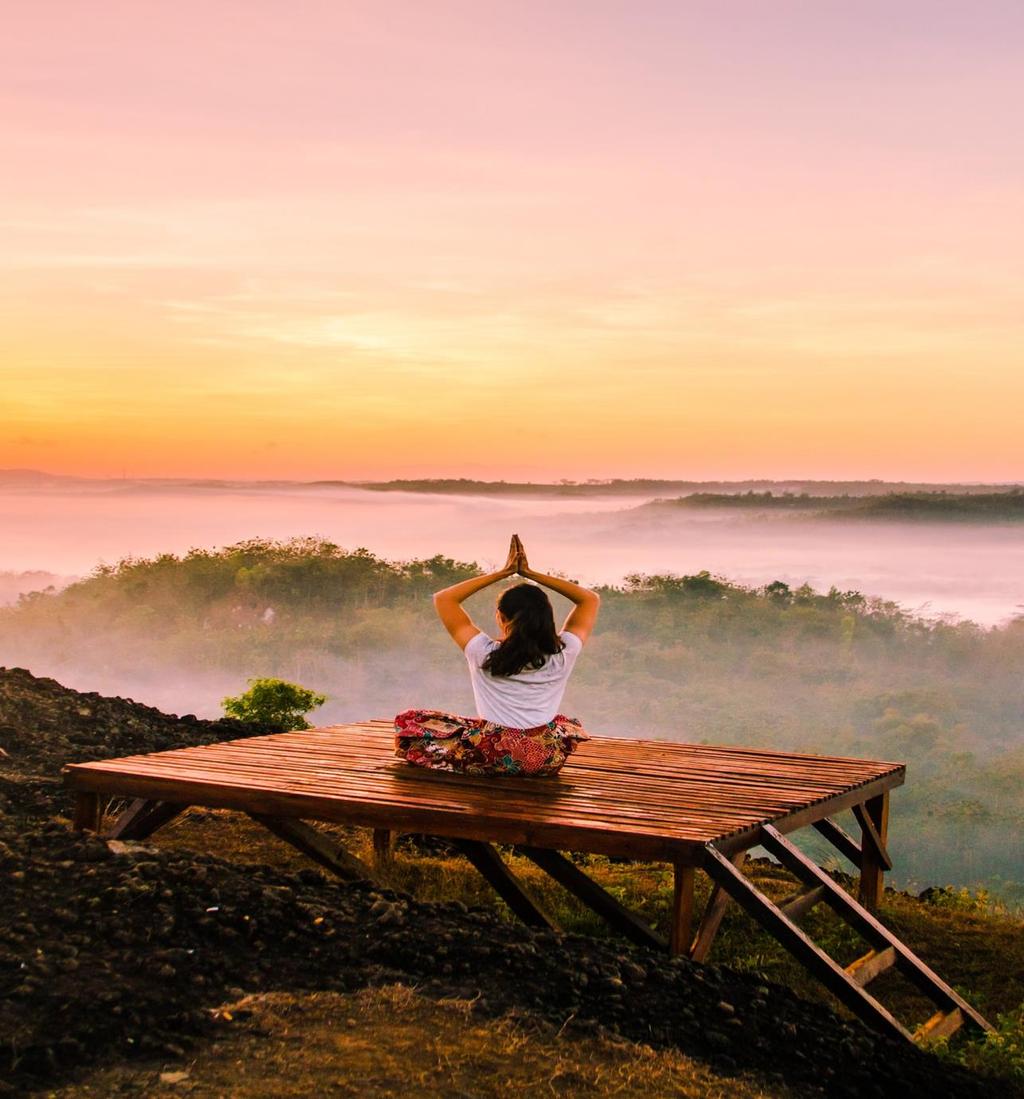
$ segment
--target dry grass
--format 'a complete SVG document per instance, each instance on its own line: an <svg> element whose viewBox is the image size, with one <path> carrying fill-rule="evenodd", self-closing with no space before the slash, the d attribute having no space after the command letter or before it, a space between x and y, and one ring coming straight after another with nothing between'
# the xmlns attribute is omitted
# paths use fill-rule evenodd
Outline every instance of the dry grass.
<svg viewBox="0 0 1024 1099"><path fill-rule="evenodd" d="M269 994L249 997L220 1010L224 1033L189 1061L170 1065L124 1064L102 1070L51 1094L62 1099L105 1099L117 1095L140 1095L162 1099L185 1095L198 1099L286 1099L324 1095L364 1099L400 1095L506 1099L516 1093L530 1097L678 1097L682 1099L784 1099L794 1092L741 1077L717 1077L707 1067L680 1054L598 1037L572 1037L535 1021L511 1018L486 1021L473 1017L471 1005L463 1001L433 1002L400 985L356 993Z"/></svg>

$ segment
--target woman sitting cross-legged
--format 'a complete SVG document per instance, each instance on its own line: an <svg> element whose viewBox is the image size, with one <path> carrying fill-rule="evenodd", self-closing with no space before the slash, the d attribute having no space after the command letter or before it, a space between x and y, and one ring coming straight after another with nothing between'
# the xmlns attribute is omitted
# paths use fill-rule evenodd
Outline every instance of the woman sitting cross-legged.
<svg viewBox="0 0 1024 1099"><path fill-rule="evenodd" d="M588 739L579 722L558 712L570 673L594 626L601 601L596 593L569 581L531 570L521 540L514 534L504 569L462 582L434 594L434 605L442 622L467 659L478 715L472 718L431 710L407 710L395 718L397 754L415 766L474 774L539 775L556 773L579 741ZM496 641L478 629L462 606L463 601L480 590L517 573L530 582L507 588L497 601L496 618L500 636ZM556 629L552 606L546 593L540 584L570 599L575 605L559 633Z"/></svg>

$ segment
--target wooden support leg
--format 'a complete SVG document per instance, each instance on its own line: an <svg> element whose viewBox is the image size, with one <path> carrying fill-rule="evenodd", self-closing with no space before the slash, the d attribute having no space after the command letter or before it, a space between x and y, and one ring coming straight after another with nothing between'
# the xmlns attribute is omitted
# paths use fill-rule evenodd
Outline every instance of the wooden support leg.
<svg viewBox="0 0 1024 1099"><path fill-rule="evenodd" d="M531 860L607 922L611 927L636 944L664 951L669 944L646 923L585 874L573 863L558 852L550 849L523 846L516 849Z"/></svg>
<svg viewBox="0 0 1024 1099"><path fill-rule="evenodd" d="M861 853L861 868L859 888L859 899L862 906L876 912L884 890L884 872L892 865L886 849L889 809L889 796L886 792L865 801L862 813L857 813L862 832Z"/></svg>
<svg viewBox="0 0 1024 1099"><path fill-rule="evenodd" d="M374 863L376 869L381 870L391 863L394 856L395 834L392 830L380 829L373 829L373 841Z"/></svg>
<svg viewBox="0 0 1024 1099"><path fill-rule="evenodd" d="M81 791L76 794L75 812L73 822L73 826L76 831L86 831L99 832L101 826L103 813L103 800L99 794L87 791Z"/></svg>
<svg viewBox="0 0 1024 1099"><path fill-rule="evenodd" d="M189 808L186 804L172 803L146 799L135 799L104 834L106 839L141 840L148 837Z"/></svg>
<svg viewBox="0 0 1024 1099"><path fill-rule="evenodd" d="M346 881L373 880L373 874L368 866L342 846L309 825L300 820L249 813L251 817L274 834L316 862Z"/></svg>
<svg viewBox="0 0 1024 1099"><path fill-rule="evenodd" d="M714 885L695 938L689 952L691 958L698 962L705 962L709 956L712 945L723 918L730 899L729 895L716 880ZM743 851L731 858L733 866L740 867L746 858L747 852Z"/></svg>
<svg viewBox="0 0 1024 1099"><path fill-rule="evenodd" d="M669 953L673 956L689 952L691 945L691 931L692 925L695 869L691 866L684 865L677 860L674 864L674 895L669 947Z"/></svg>
<svg viewBox="0 0 1024 1099"><path fill-rule="evenodd" d="M559 931L558 925L528 893L491 844L473 840L455 840L455 844L518 917L529 925Z"/></svg>

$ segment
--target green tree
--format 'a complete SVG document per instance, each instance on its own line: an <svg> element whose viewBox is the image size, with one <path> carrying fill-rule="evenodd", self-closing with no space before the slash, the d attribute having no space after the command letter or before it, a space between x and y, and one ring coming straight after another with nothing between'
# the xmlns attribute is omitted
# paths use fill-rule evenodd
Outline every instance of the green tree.
<svg viewBox="0 0 1024 1099"><path fill-rule="evenodd" d="M237 697L225 697L222 702L226 715L242 721L278 724L287 730L307 729L311 727L303 715L325 703L326 696L287 681L273 678L253 678L248 680L249 689Z"/></svg>

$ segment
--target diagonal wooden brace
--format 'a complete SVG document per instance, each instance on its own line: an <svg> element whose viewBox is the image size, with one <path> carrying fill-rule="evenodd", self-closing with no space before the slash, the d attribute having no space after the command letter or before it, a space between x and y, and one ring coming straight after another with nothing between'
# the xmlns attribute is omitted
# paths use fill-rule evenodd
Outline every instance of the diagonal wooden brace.
<svg viewBox="0 0 1024 1099"><path fill-rule="evenodd" d="M602 918L615 930L638 945L665 951L668 947L668 942L639 917L632 912L583 872L573 863L558 852L550 849L522 846L515 849L527 857Z"/></svg>
<svg viewBox="0 0 1024 1099"><path fill-rule="evenodd" d="M893 862L887 851L886 845L879 833L874 822L863 805L854 805L852 810L863 832L865 842L870 844L877 860L887 871L891 871L893 867Z"/></svg>
<svg viewBox="0 0 1024 1099"><path fill-rule="evenodd" d="M250 813L250 817L305 855L346 881L373 880L373 874L369 867L341 845L301 820Z"/></svg>
<svg viewBox="0 0 1024 1099"><path fill-rule="evenodd" d="M830 818L825 818L812 822L812 827L828 840L833 846L859 870L862 863L862 854L861 845L841 827Z"/></svg>
<svg viewBox="0 0 1024 1099"><path fill-rule="evenodd" d="M492 845L481 841L460 839L452 841L519 918L529 925L554 930L561 930L556 921L539 905L505 863Z"/></svg>
<svg viewBox="0 0 1024 1099"><path fill-rule="evenodd" d="M175 803L140 798L134 800L131 804L103 834L105 839L140 840L147 838L182 813L188 808L187 804Z"/></svg>
<svg viewBox="0 0 1024 1099"><path fill-rule="evenodd" d="M689 953L691 960L704 963L707 959L731 898L729 893L712 876L713 887ZM730 862L736 867L740 867L747 857L747 850L743 850L731 856Z"/></svg>

